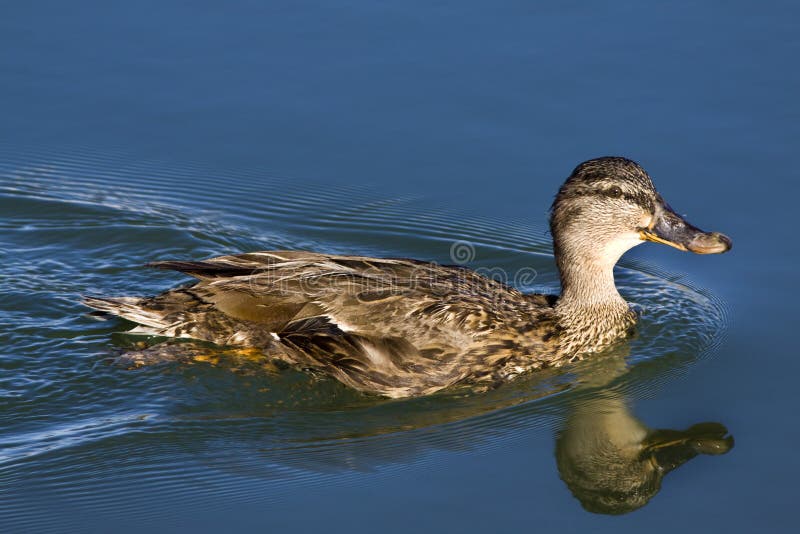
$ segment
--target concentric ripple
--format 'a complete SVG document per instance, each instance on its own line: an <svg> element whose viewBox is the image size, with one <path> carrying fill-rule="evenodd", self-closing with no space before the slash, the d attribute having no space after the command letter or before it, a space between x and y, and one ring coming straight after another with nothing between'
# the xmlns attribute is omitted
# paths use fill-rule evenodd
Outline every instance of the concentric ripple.
<svg viewBox="0 0 800 534"><path fill-rule="evenodd" d="M712 351L724 329L727 317L721 304L680 277L633 265L618 270L620 291L643 311L638 336L609 357L560 370L538 373L486 394L448 392L421 399L390 401L363 396L331 380L295 372L270 372L257 363L212 350L207 362L155 366L129 372L109 363L132 341L115 321L98 322L78 303L81 294L153 294L184 280L177 275L140 269L144 262L167 258L192 258L263 249L303 249L423 258L449 263L454 241L470 245L470 266L490 268L506 273L538 273L522 282L523 291L557 292L558 283L546 231L517 221L486 219L466 221L452 216L453 211L429 206L430 199L381 199L379 193L357 188L318 191L251 170L219 171L201 166L139 161L130 155L77 149L47 152L0 145L0 398L6 408L0 412L0 514L17 526L49 528L51 515L41 514L41 506L86 506L98 514L116 515L132 502L146 503L155 522L178 500L204 500L212 507L220 496L259 500L279 498L281 485L319 483L333 477L350 477L364 470L390 470L430 460L432 452L503 446L521 428L551 425L567 404L593 387L611 387L627 395L638 396Z"/></svg>

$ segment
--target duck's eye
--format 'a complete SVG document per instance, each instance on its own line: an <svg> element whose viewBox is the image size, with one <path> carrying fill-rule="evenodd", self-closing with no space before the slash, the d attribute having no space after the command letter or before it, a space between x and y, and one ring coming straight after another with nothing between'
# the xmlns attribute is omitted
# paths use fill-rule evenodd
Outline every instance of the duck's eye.
<svg viewBox="0 0 800 534"><path fill-rule="evenodd" d="M607 196L611 197L612 198L618 198L622 196L622 190L617 186L613 186L606 191Z"/></svg>

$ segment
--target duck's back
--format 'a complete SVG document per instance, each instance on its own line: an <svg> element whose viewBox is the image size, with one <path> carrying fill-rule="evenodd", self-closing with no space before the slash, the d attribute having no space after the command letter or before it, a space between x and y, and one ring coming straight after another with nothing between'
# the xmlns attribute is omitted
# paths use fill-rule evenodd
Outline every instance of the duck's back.
<svg viewBox="0 0 800 534"><path fill-rule="evenodd" d="M173 337L193 338L221 344L258 347L294 365L321 370L358 389L394 397L426 394L460 382L489 383L550 363L556 358L549 338L557 331L550 300L546 297L525 295L513 288L465 268L405 259L383 259L292 251L270 251L214 258L198 262L159 262L152 266L184 272L200 279L194 286L176 289L151 298L87 299L87 304L141 324L137 331Z"/></svg>

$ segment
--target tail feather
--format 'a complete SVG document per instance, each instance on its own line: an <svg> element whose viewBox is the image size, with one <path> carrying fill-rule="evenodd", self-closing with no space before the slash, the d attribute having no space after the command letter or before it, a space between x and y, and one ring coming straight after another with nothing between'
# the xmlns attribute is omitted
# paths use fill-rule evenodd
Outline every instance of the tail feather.
<svg viewBox="0 0 800 534"><path fill-rule="evenodd" d="M214 278L220 278L242 276L252 274L254 270L252 265L237 265L223 262L203 261L162 261L145 264L145 266L152 268L178 271L201 279Z"/></svg>
<svg viewBox="0 0 800 534"><path fill-rule="evenodd" d="M166 326L162 315L143 306L144 299L136 297L90 297L88 296L83 298L82 302L87 306L100 311L121 317L130 321L155 328L162 328Z"/></svg>

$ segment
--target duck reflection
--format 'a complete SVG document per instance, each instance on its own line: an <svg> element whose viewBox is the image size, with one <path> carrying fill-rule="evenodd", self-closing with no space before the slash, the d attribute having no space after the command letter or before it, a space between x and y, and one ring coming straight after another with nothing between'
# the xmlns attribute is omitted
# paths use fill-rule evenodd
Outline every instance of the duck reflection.
<svg viewBox="0 0 800 534"><path fill-rule="evenodd" d="M619 358L593 366L591 379L581 387L590 391L572 404L562 429L557 434L555 452L557 466L560 476L572 493L587 511L605 514L625 514L643 506L658 493L665 475L700 454L719 455L727 453L734 445L733 438L722 424L713 422L698 423L684 430L650 429L631 412L626 398L611 386L597 387L604 379L609 384L621 371Z"/></svg>
<svg viewBox="0 0 800 534"><path fill-rule="evenodd" d="M271 389L237 387L239 404L233 402L230 388L231 373L198 374L187 386L200 388L196 397L245 415L246 429L235 426L235 439L221 426L217 438L225 440L227 453L214 467L271 478L286 476L286 470L275 466L289 467L300 472L328 473L347 471L369 471L378 466L411 462L431 449L456 451L480 447L493 436L517 434L522 428L535 428L556 410L565 415L555 437L555 459L560 478L587 511L605 514L625 514L646 505L659 491L665 475L700 454L719 455L727 453L735 443L722 423L708 422L695 424L684 430L652 429L635 416L624 392L627 384L649 384L659 369L671 368L668 360L657 366L629 366L625 347L615 353L580 362L567 369L548 369L488 392L458 391L399 402L361 396L333 381L311 381L306 374L296 373L294 383L285 372L273 372L282 386ZM234 370L243 380L263 374L267 363L261 356L183 345L167 353L170 361L193 361ZM198 430L194 427L183 436L188 448L209 450L208 458L216 458L219 441L209 440L208 429ZM126 366L137 367L164 360L163 351L135 351L127 353ZM242 448L237 454L230 454L232 446Z"/></svg>

